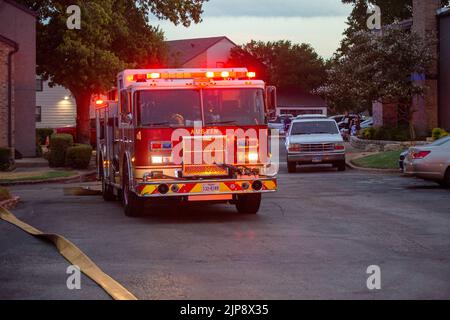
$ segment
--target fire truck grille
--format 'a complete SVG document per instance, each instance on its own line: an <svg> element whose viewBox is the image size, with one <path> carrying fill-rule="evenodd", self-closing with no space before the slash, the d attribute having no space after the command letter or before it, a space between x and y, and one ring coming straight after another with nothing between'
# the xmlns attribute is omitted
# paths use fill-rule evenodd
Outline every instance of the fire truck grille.
<svg viewBox="0 0 450 320"><path fill-rule="evenodd" d="M198 176L203 177L212 176L210 177L224 176L228 176L228 169L215 164L216 163L220 164L225 162L225 149L226 137L217 135L218 136L201 136L183 137L183 177L191 177Z"/></svg>
<svg viewBox="0 0 450 320"><path fill-rule="evenodd" d="M229 171L225 168L215 165L187 165L189 166L184 166L183 171L183 176L186 177L193 177L222 176L227 176Z"/></svg>
<svg viewBox="0 0 450 320"><path fill-rule="evenodd" d="M334 151L334 145L332 144L301 144L300 147L300 151L303 152L317 152Z"/></svg>

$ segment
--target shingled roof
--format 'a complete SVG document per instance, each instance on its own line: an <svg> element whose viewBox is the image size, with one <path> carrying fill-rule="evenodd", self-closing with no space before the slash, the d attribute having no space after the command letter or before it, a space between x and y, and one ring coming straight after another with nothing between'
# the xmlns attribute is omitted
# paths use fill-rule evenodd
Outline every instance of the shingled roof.
<svg viewBox="0 0 450 320"><path fill-rule="evenodd" d="M169 54L170 64L175 64L182 65L188 62L201 54L219 42L225 39L234 44L230 39L224 36L219 37L201 38L168 41L166 42L169 48Z"/></svg>

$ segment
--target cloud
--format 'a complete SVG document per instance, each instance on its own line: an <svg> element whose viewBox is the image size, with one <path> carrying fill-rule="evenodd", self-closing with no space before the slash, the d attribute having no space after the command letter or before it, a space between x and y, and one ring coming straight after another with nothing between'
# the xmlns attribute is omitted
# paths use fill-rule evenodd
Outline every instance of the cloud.
<svg viewBox="0 0 450 320"><path fill-rule="evenodd" d="M340 0L316 0L314 1L308 0L224 0L209 0L204 6L204 17L217 17L232 16L237 17L242 16L265 17L311 17L334 16L347 16L351 10L350 6L342 4Z"/></svg>

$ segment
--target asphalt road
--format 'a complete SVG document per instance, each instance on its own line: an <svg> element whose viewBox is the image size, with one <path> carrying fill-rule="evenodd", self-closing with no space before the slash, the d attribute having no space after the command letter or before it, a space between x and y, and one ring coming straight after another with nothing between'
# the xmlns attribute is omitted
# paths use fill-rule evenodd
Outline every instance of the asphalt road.
<svg viewBox="0 0 450 320"><path fill-rule="evenodd" d="M106 203L98 196L63 196L63 185L14 186L11 192L22 197L23 203L13 212L21 219L46 232L58 233L73 241L105 271L141 299L423 299L450 298L450 192L430 183L397 175L376 174L351 170L343 173L327 168L304 168L291 176L283 166L279 179L279 192L264 196L261 212L255 216L238 215L231 205L151 208L152 212L141 218L126 218L119 203ZM89 279L82 277L82 290L68 290L66 284L68 263L49 245L0 220L0 299L109 299L108 295ZM381 290L368 291L366 268L377 264L381 269Z"/></svg>

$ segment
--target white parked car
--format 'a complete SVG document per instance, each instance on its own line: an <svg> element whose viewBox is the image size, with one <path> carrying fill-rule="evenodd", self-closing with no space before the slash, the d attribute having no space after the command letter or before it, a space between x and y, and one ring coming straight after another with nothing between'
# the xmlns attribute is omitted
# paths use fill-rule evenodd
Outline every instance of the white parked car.
<svg viewBox="0 0 450 320"><path fill-rule="evenodd" d="M345 148L343 139L341 135L336 121L328 118L307 118L295 119L292 123L286 138L286 144L288 171L292 173L296 172L296 166L304 164L333 164L340 171L345 171L346 167L345 156Z"/></svg>
<svg viewBox="0 0 450 320"><path fill-rule="evenodd" d="M410 148L408 153L403 161L403 169L406 174L418 177L427 180L434 181L446 187L450 187L450 136L438 140L428 145Z"/></svg>
<svg viewBox="0 0 450 320"><path fill-rule="evenodd" d="M285 119L288 118L293 118L293 115L291 114L284 114L280 116L279 116L276 118L270 121L269 121L268 125L269 129L276 129L280 131L280 134L284 134L285 128Z"/></svg>
<svg viewBox="0 0 450 320"><path fill-rule="evenodd" d="M368 128L373 127L374 122L373 119L374 118L369 118L367 119L363 121L362 121L360 125L361 129L365 129Z"/></svg>

